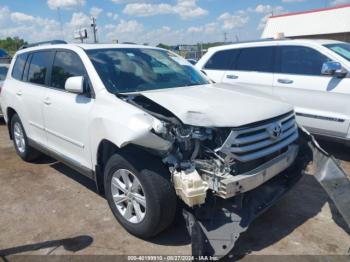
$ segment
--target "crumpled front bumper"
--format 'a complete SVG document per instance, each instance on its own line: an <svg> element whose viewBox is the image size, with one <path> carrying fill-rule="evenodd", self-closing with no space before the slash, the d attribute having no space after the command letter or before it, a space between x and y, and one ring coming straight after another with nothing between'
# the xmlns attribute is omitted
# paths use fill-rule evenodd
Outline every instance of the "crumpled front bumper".
<svg viewBox="0 0 350 262"><path fill-rule="evenodd" d="M205 204L195 209L184 209L183 213L192 242L192 256L205 256L222 257L228 254L234 246L241 233L246 231L251 222L273 205L295 185L305 173L313 174L317 180L327 192L348 224L350 226L350 197L350 183L346 174L338 164L335 159L325 152L317 143L312 136L303 129L300 129L299 152L294 164L286 170L260 186L252 190L226 200L209 195Z"/></svg>

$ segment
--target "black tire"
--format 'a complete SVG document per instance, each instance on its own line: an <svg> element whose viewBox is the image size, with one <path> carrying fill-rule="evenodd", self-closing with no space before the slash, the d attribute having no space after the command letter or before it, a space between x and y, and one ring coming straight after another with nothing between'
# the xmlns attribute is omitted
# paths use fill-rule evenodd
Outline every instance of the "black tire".
<svg viewBox="0 0 350 262"><path fill-rule="evenodd" d="M108 161L104 171L104 183L106 195L109 205L114 215L121 225L130 233L141 238L149 238L158 234L168 227L173 221L175 216L176 210L177 199L175 191L171 183L169 170L164 166L160 160L146 157L142 159L136 158L129 153L127 153L113 155ZM111 186L113 174L119 169L125 169L132 172L132 174L136 176L142 187L146 200L145 216L140 223L131 223L120 213L114 202L112 194Z"/></svg>
<svg viewBox="0 0 350 262"><path fill-rule="evenodd" d="M16 114L12 117L10 125L11 129L11 134L13 139L14 145L16 152L21 158L23 160L27 162L31 162L35 160L40 156L40 152L39 152L35 149L29 145L29 142L25 131L21 121L18 115ZM15 126L17 123L20 127L23 133L24 141L25 147L24 145L24 150L20 150L17 144L16 145L15 134Z"/></svg>

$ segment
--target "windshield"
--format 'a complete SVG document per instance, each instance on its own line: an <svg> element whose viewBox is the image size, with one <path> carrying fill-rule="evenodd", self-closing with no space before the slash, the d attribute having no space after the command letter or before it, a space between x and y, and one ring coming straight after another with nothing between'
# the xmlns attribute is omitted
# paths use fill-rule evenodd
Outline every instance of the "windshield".
<svg viewBox="0 0 350 262"><path fill-rule="evenodd" d="M338 43L336 44L331 44L325 45L325 46L336 53L349 61L350 61L350 44L348 43Z"/></svg>
<svg viewBox="0 0 350 262"><path fill-rule="evenodd" d="M5 79L7 74L8 68L6 67L0 66L0 81L6 80Z"/></svg>
<svg viewBox="0 0 350 262"><path fill-rule="evenodd" d="M114 93L124 93L160 89L208 84L210 82L202 76L193 66L184 59L171 52L165 50L161 50L142 48L116 48L114 49L98 49L86 51L96 70L109 92Z"/></svg>

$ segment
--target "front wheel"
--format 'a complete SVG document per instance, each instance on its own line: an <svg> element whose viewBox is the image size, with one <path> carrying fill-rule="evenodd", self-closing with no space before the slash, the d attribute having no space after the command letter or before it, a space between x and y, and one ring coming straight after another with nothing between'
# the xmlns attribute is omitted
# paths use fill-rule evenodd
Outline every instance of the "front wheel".
<svg viewBox="0 0 350 262"><path fill-rule="evenodd" d="M160 161L138 160L127 154L115 154L109 160L105 169L105 187L106 197L110 207L119 223L130 233L138 237L147 238L154 236L168 227L172 222L175 215L177 198L173 187L169 179L170 175L168 170L164 167Z"/></svg>

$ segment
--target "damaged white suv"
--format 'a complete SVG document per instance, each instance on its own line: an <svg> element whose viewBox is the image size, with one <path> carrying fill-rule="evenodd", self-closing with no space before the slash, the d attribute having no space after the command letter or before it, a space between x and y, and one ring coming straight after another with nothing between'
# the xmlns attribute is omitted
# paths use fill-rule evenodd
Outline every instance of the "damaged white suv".
<svg viewBox="0 0 350 262"><path fill-rule="evenodd" d="M16 53L1 93L1 103L6 121L18 155L25 161L33 161L42 151L72 167L95 181L100 192L104 193L116 218L130 233L143 238L154 236L172 223L177 208L178 196L185 204L184 213L192 236L199 230L192 227L201 221L202 230L208 237L215 254L228 250L253 219L280 198L301 176L301 172L288 172L298 155L298 131L292 106L261 96L235 91L223 84L213 84L184 59L166 50L136 45L48 44L24 48ZM216 214L215 208L223 208L237 215L231 217L232 221L224 216L224 224L240 222L241 230L227 229L223 231L220 222L212 229L205 229L211 215ZM214 218L220 220L220 214Z"/></svg>

